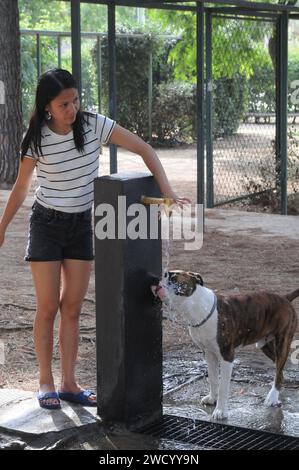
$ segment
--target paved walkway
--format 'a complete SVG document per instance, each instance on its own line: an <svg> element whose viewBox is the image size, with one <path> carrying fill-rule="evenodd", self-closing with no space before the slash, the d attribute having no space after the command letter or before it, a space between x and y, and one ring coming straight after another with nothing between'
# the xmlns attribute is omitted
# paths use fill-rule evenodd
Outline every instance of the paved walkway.
<svg viewBox="0 0 299 470"><path fill-rule="evenodd" d="M264 238L275 236L279 236L290 239L299 241L299 216L285 216L281 215L241 211L237 210L215 209L210 209L206 211L206 226L211 229L226 233L233 233L245 235L253 233L257 236Z"/></svg>

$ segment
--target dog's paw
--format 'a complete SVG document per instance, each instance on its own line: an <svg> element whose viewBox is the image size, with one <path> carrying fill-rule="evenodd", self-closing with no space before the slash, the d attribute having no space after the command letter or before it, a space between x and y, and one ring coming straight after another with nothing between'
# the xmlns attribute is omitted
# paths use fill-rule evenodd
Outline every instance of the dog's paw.
<svg viewBox="0 0 299 470"><path fill-rule="evenodd" d="M204 405L215 405L217 400L214 398L209 394L205 396L201 399L201 404Z"/></svg>
<svg viewBox="0 0 299 470"><path fill-rule="evenodd" d="M268 394L265 400L265 405L269 407L280 407L282 404L280 400L279 399L279 392L276 388L272 388Z"/></svg>
<svg viewBox="0 0 299 470"><path fill-rule="evenodd" d="M226 409L221 409L217 407L216 407L212 414L212 419L219 420L223 420L228 418L228 413Z"/></svg>

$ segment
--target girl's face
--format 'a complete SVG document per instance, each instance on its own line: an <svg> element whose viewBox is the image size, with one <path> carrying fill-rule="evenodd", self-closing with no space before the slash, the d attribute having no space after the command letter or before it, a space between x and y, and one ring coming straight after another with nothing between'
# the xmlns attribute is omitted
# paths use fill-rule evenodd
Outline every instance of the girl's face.
<svg viewBox="0 0 299 470"><path fill-rule="evenodd" d="M76 119L76 115L80 107L79 95L77 89L73 88L69 88L61 91L58 96L51 101L46 107L45 111L50 112L52 117L51 120L54 124L67 127L72 125Z"/></svg>

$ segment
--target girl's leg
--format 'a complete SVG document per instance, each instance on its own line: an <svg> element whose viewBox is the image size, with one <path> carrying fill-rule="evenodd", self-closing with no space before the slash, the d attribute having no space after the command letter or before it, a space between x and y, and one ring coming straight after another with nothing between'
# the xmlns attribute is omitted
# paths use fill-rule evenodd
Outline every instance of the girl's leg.
<svg viewBox="0 0 299 470"><path fill-rule="evenodd" d="M40 373L39 382L39 386L40 392L53 392L55 389L51 366L53 349L53 330L55 317L59 307L60 281L61 261L51 261L43 262L39 261L37 262L30 262L31 269L36 291L37 305L37 310L34 325L34 341ZM55 399L49 399L49 404L55 401Z"/></svg>
<svg viewBox="0 0 299 470"><path fill-rule="evenodd" d="M61 315L59 333L61 361L61 386L60 390L64 392L79 393L83 389L76 383L75 374L75 364L77 356L78 346L79 318L83 301L88 288L92 262L83 260L65 259L62 264L62 290L60 300L60 311ZM89 400L96 400L96 395L91 395Z"/></svg>

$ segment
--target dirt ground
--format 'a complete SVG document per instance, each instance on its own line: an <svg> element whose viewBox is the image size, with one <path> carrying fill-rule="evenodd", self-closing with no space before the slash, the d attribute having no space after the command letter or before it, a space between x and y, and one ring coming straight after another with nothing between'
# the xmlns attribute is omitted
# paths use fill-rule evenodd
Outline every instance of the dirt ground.
<svg viewBox="0 0 299 470"><path fill-rule="evenodd" d="M298 240L281 236L261 237L257 236L260 227L241 234L234 231L228 232L209 228L205 231L203 248L196 252L184 251L182 242L173 242L170 246L170 267L199 271L209 287L220 293L227 294L241 291L256 290L267 290L284 294L299 287L299 277ZM29 265L23 261L28 229L28 219L33 197L33 189L8 229L6 240L0 252L0 338L5 348L5 363L0 366L0 388L17 388L34 391L37 389L37 367L32 338L32 327L35 311L35 298ZM93 272L87 295L84 302L81 321L77 374L80 385L95 388L96 384L95 357L95 293ZM174 187L180 194L188 196L195 200L196 150L192 149L186 156L182 150L172 151L160 151L159 154ZM180 352L181 356L187 355L194 348L185 328L164 319L164 349L165 357ZM133 156L125 153L120 154L119 171L146 171L144 165ZM56 333L53 367L56 384L59 385L59 355ZM240 352L243 360L254 368L255 364L252 359L251 347ZM0 190L0 214L1 214L10 191ZM108 167L108 159L106 150L102 158L101 174L106 174ZM269 362L261 353L256 363L259 368L268 367ZM221 218L217 210L207 210L206 219ZM295 300L294 304L299 314L299 300Z"/></svg>

